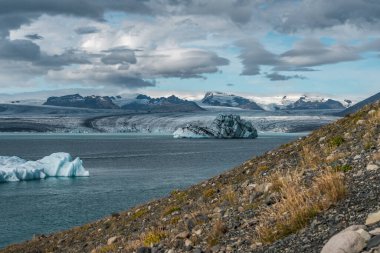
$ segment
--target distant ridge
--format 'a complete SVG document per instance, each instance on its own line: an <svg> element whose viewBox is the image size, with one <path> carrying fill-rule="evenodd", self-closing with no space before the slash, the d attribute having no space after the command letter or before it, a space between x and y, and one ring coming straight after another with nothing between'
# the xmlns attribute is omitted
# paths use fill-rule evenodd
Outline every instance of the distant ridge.
<svg viewBox="0 0 380 253"><path fill-rule="evenodd" d="M334 115L339 116L346 116L346 115L354 113L358 111L366 105L373 103L379 100L380 100L380 92L362 101L357 103L354 105L340 112L334 114Z"/></svg>

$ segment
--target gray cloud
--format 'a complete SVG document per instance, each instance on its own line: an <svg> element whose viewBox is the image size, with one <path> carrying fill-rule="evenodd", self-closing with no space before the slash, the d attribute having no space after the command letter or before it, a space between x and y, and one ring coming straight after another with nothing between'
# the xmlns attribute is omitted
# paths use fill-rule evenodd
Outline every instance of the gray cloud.
<svg viewBox="0 0 380 253"><path fill-rule="evenodd" d="M275 54L268 51L259 43L251 39L237 42L237 46L241 47L241 53L239 56L244 67L241 75L256 75L260 74L260 66L270 66L275 71L315 71L314 67L343 62L354 61L361 59L360 55L364 47L354 47L343 45L339 45L327 46L323 44L318 40L314 39L305 39L294 45L293 49L287 51L281 54ZM278 79L282 77L275 75L274 78Z"/></svg>
<svg viewBox="0 0 380 253"><path fill-rule="evenodd" d="M174 77L183 79L192 78L204 78L203 74L211 73L215 73L219 71L218 67L229 65L229 60L223 57L219 57L216 53L204 50L196 49L187 50L179 49L178 50L163 52L163 54L155 54L150 56L142 63L141 68L142 73L145 73L149 76L170 78Z"/></svg>
<svg viewBox="0 0 380 253"><path fill-rule="evenodd" d="M0 36L4 37L9 35L9 30L18 28L24 24L28 24L33 20L44 14L53 15L63 15L81 17L85 17L101 21L105 12L108 11L119 11L131 13L146 14L152 13L150 9L146 4L147 1L143 0L127 0L123 1L113 0L106 1L100 0L84 0L80 1L74 0L67 0L63 1L57 0L35 0L31 1L19 0L2 0L0 3Z"/></svg>
<svg viewBox="0 0 380 253"><path fill-rule="evenodd" d="M301 75L283 75L276 72L272 72L274 73L265 73L265 77L269 79L271 81L284 81L292 79L301 79L303 80L307 78Z"/></svg>
<svg viewBox="0 0 380 253"><path fill-rule="evenodd" d="M380 2L375 0L336 0L332 1L328 0L305 0L299 1L284 0L280 1L274 1L266 6L269 7L265 9L266 15L262 15L266 20L269 23L273 24L276 29L285 32L294 32L306 29L322 29L345 24L350 24L362 29L371 24L375 24L378 26L380 23Z"/></svg>
<svg viewBox="0 0 380 253"><path fill-rule="evenodd" d="M136 53L132 50L124 48L113 48L103 52L109 53L107 54L101 58L102 63L107 64L105 65L130 64L134 64L137 62L135 54Z"/></svg>
<svg viewBox="0 0 380 253"><path fill-rule="evenodd" d="M93 26L88 26L86 27L80 27L76 29L75 30L76 33L80 35L89 34L98 33L100 30L97 28Z"/></svg>
<svg viewBox="0 0 380 253"><path fill-rule="evenodd" d="M260 74L260 65L274 65L278 64L278 56L272 53L267 50L259 43L253 39L245 39L237 42L237 46L241 48L241 52L239 56L243 64L244 68L241 74L244 75L256 75Z"/></svg>
<svg viewBox="0 0 380 253"><path fill-rule="evenodd" d="M35 61L39 59L40 55L40 47L34 43L29 40L13 40L3 39L5 40L0 40L0 59L10 60L27 61Z"/></svg>
<svg viewBox="0 0 380 253"><path fill-rule="evenodd" d="M28 34L24 36L26 37L25 38L32 40L40 40L44 38L40 35L38 34Z"/></svg>
<svg viewBox="0 0 380 253"><path fill-rule="evenodd" d="M95 57L86 53L86 52L74 50L68 50L61 54L51 55L49 55L45 53L42 53L39 59L39 60L34 62L35 65L43 66L49 68L59 68L64 66L68 66L74 64L91 64L90 58Z"/></svg>

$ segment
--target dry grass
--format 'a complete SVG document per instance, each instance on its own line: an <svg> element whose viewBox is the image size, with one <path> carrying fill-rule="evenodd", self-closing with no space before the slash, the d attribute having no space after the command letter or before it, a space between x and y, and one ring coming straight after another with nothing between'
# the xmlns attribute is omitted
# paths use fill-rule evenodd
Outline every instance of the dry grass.
<svg viewBox="0 0 380 253"><path fill-rule="evenodd" d="M216 194L216 190L212 188L211 188L204 190L203 195L203 197L206 199L208 199L212 197Z"/></svg>
<svg viewBox="0 0 380 253"><path fill-rule="evenodd" d="M227 232L227 228L221 220L217 220L214 225L210 234L207 239L207 243L209 247L211 247L216 245L219 243L221 236Z"/></svg>
<svg viewBox="0 0 380 253"><path fill-rule="evenodd" d="M117 251L118 247L116 245L112 244L113 245L106 245L99 248L94 251L97 253L112 253Z"/></svg>
<svg viewBox="0 0 380 253"><path fill-rule="evenodd" d="M125 252L132 252L136 251L137 248L142 247L140 246L144 243L140 240L131 240L133 241L128 241L125 247L123 248L127 251Z"/></svg>
<svg viewBox="0 0 380 253"><path fill-rule="evenodd" d="M238 197L236 192L234 191L232 186L228 186L224 194L221 199L222 199L230 203L230 204L234 204L238 202Z"/></svg>
<svg viewBox="0 0 380 253"><path fill-rule="evenodd" d="M298 171L282 176L277 175L275 184L281 196L278 202L272 206L264 210L259 218L259 225L256 229L259 240L264 243L270 243L293 233L306 226L310 221L314 217L320 212L325 210L345 196L346 192L343 176L340 172L328 171L315 178L312 184L309 188L302 184L302 179Z"/></svg>
<svg viewBox="0 0 380 253"><path fill-rule="evenodd" d="M321 160L319 152L317 152L312 148L308 146L304 146L302 149L301 154L302 159L300 164L302 168L309 168L316 169L321 162Z"/></svg>

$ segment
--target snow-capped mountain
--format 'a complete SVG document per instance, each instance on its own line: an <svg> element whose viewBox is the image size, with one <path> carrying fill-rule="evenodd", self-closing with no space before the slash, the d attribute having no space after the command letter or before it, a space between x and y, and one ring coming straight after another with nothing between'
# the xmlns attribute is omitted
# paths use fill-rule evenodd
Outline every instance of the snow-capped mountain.
<svg viewBox="0 0 380 253"><path fill-rule="evenodd" d="M341 102L329 98L309 97L305 95L304 95L294 102L289 104L285 107L285 109L290 110L315 110L334 109L340 109L342 110L346 108ZM286 99L286 97L283 98Z"/></svg>
<svg viewBox="0 0 380 253"><path fill-rule="evenodd" d="M115 104L113 103L111 98L107 96L95 96L95 95L83 97L81 95L77 94L72 94L74 95L68 95L57 97L49 97L45 103L43 105L61 106L66 107L90 108L93 109L118 109L119 107Z"/></svg>
<svg viewBox="0 0 380 253"><path fill-rule="evenodd" d="M168 97L153 98L142 94L138 94L135 98L131 99L125 99L123 104L119 102L123 99L121 98L115 98L114 101L123 109L133 110L154 111L172 111L170 112L177 111L200 111L205 110L194 102L179 98L173 95Z"/></svg>
<svg viewBox="0 0 380 253"><path fill-rule="evenodd" d="M207 92L201 102L203 105L216 106L235 107L244 109L257 110L263 110L263 108L262 108L253 101L243 97L234 95L232 94L228 94L220 92Z"/></svg>
<svg viewBox="0 0 380 253"><path fill-rule="evenodd" d="M317 96L297 95L265 97L251 97L247 98L240 96L218 92L207 92L201 102L204 105L220 106L235 107L244 109L261 110L271 111L280 110L322 110L331 109L342 110L348 107L353 103L349 100L339 101L334 99Z"/></svg>

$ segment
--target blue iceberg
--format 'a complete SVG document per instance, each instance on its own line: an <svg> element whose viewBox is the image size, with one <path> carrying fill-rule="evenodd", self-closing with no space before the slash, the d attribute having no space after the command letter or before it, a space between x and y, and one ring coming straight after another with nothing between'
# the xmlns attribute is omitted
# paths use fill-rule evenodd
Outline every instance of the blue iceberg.
<svg viewBox="0 0 380 253"><path fill-rule="evenodd" d="M89 176L89 171L85 170L82 164L82 160L79 158L72 159L71 154L61 152L59 153L54 153L39 160L35 161L28 161L15 156L0 156L0 183L6 182L30 180L43 179L47 177L85 177Z"/></svg>

